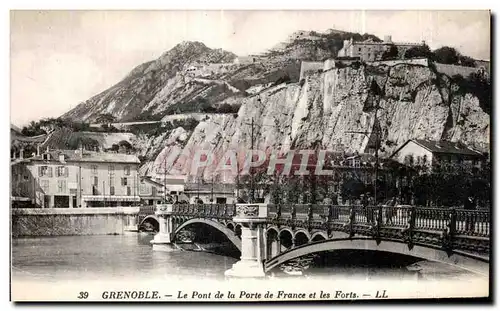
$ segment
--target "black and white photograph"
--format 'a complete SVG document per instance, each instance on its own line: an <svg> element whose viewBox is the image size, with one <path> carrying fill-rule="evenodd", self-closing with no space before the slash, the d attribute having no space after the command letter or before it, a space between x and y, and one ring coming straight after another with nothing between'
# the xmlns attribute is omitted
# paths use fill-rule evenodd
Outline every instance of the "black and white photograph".
<svg viewBox="0 0 500 311"><path fill-rule="evenodd" d="M491 299L493 210L490 122L492 118L491 11L487 10L19 10L10 10L10 207L10 300L16 302L238 302L369 301L457 299Z"/></svg>

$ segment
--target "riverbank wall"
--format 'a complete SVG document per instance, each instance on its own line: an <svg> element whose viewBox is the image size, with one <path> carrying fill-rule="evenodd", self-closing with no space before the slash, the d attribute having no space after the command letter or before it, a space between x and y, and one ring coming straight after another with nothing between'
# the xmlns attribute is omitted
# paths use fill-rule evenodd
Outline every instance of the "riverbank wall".
<svg viewBox="0 0 500 311"><path fill-rule="evenodd" d="M12 209L11 219L12 223L11 231L13 237L34 236L54 236L77 235L101 235L124 234L129 227L130 215L126 215L121 209L113 208L83 208L63 209L51 208L53 209L28 208L22 209Z"/></svg>

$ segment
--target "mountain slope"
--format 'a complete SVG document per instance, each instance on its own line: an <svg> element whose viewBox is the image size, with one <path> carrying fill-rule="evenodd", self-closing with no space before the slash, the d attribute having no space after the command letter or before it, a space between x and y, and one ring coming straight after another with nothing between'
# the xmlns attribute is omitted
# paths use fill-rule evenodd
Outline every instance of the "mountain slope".
<svg viewBox="0 0 500 311"><path fill-rule="evenodd" d="M121 81L117 84L84 102L62 116L64 118L75 120L93 122L100 114L109 113L116 117L120 121L125 121L137 119L140 114L144 112L144 108L154 99L157 93L163 89L170 79L175 78L177 73L184 70L185 66L194 62L218 63L231 62L237 55L220 49L211 49L199 42L182 42L155 60L139 65L134 69Z"/></svg>

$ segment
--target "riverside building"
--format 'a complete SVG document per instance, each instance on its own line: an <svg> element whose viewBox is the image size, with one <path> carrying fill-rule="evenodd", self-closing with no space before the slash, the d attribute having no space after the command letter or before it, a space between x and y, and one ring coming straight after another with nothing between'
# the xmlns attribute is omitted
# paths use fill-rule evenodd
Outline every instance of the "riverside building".
<svg viewBox="0 0 500 311"><path fill-rule="evenodd" d="M138 188L139 183L138 174L139 159L135 155L92 151L82 149L76 150L47 150L42 153L38 152L34 157L11 162L12 182L12 196L21 197L31 201L32 206L43 208L71 208L133 206L138 205L140 200Z"/></svg>

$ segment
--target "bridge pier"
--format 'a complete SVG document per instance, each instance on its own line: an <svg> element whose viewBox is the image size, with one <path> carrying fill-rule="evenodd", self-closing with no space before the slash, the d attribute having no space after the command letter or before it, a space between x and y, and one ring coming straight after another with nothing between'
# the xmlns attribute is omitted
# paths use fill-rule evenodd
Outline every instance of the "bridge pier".
<svg viewBox="0 0 500 311"><path fill-rule="evenodd" d="M240 261L234 264L232 268L226 271L225 275L229 277L258 278L263 278L265 275L263 263L266 256L266 243L264 231L264 227L267 220L267 204L237 204L236 209L236 217L233 218L233 221L242 225L241 229L242 231L241 235L242 243Z"/></svg>
<svg viewBox="0 0 500 311"><path fill-rule="evenodd" d="M279 239L278 237L274 237L274 238L269 240L268 243L268 248L267 252L268 252L267 258L272 258L276 256L280 253L280 248L281 248Z"/></svg>
<svg viewBox="0 0 500 311"><path fill-rule="evenodd" d="M166 204L164 205L158 205L155 213L158 217L159 223L159 232L155 235L153 240L150 242L153 246L153 251L170 251L177 250L173 242L173 237L174 231L172 219L173 207L171 204Z"/></svg>
<svg viewBox="0 0 500 311"><path fill-rule="evenodd" d="M124 206L126 207L121 207L121 209L123 213L123 221L124 225L123 229L124 233L133 233L138 232L138 217L140 209L140 207L138 206Z"/></svg>

